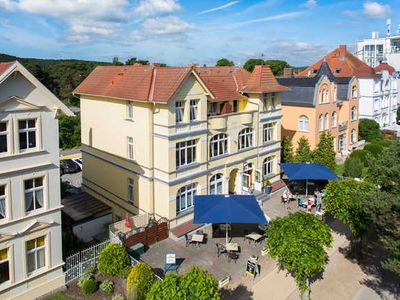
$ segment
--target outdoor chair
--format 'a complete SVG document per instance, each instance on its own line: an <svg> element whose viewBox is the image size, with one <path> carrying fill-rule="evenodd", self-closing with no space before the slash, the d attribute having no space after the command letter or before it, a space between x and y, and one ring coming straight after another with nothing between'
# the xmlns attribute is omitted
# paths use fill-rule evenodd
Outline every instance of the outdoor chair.
<svg viewBox="0 0 400 300"><path fill-rule="evenodd" d="M194 244L194 243L191 239L188 234L185 234L186 246L187 247L189 246L187 245Z"/></svg>
<svg viewBox="0 0 400 300"><path fill-rule="evenodd" d="M224 255L228 252L227 251L224 245L217 243L216 242L217 252L217 257L220 257L223 253Z"/></svg>
<svg viewBox="0 0 400 300"><path fill-rule="evenodd" d="M239 254L235 252L229 252L228 255L228 260L229 264L232 260L236 263L238 258L239 258Z"/></svg>

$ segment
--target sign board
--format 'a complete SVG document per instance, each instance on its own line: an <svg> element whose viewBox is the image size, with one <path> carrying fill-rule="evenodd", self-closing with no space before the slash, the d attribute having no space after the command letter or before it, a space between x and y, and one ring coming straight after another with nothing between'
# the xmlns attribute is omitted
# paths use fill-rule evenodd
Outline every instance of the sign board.
<svg viewBox="0 0 400 300"><path fill-rule="evenodd" d="M247 274L253 277L254 278L258 272L258 267L256 263L250 260L248 260L247 263L246 270L246 274Z"/></svg>
<svg viewBox="0 0 400 300"><path fill-rule="evenodd" d="M168 254L166 254L166 256L165 263L168 264L176 264L176 254L172 253Z"/></svg>
<svg viewBox="0 0 400 300"><path fill-rule="evenodd" d="M396 72L397 78L400 78L400 71L398 71Z"/></svg>

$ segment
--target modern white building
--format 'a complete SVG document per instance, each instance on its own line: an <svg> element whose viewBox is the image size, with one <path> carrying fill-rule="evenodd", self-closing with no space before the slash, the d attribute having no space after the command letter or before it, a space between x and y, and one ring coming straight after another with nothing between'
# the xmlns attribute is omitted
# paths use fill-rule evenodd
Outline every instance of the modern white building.
<svg viewBox="0 0 400 300"><path fill-rule="evenodd" d="M59 154L58 114L73 115L71 111L18 62L0 63L0 299L33 299L64 285L62 250Z"/></svg>
<svg viewBox="0 0 400 300"><path fill-rule="evenodd" d="M400 96L399 92L400 86L400 81L399 77L400 71L400 24L396 35L391 35L391 22L388 18L386 36L380 37L378 32L372 32L371 38L360 40L356 42L356 56L374 69L377 76L374 78L365 78L359 80L360 86L360 118L364 118L373 119L379 123L381 128L396 129L396 114L400 101Z"/></svg>
<svg viewBox="0 0 400 300"><path fill-rule="evenodd" d="M389 18L387 21L387 31L386 36L380 38L379 32L372 32L371 38L362 39L356 42L356 54L359 59L363 61L370 66L374 68L380 64L380 63L385 62L394 67L396 71L400 71L400 25L395 36L391 34L391 22Z"/></svg>

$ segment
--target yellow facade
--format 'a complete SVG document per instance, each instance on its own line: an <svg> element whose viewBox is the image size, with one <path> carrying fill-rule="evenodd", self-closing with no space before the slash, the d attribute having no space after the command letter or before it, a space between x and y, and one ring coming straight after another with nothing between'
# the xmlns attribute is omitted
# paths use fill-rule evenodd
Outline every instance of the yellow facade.
<svg viewBox="0 0 400 300"><path fill-rule="evenodd" d="M263 177L275 183L279 178L281 110L278 94L276 96L274 109L266 101L267 107L263 103L263 95L255 94L239 101L238 112L221 115L208 116L207 92L195 74L190 74L167 104L132 101L134 114L133 119L127 119L127 100L81 95L82 154L85 167L83 171L83 189L113 208L114 221L123 218L126 213L133 214L148 212L170 219L171 228L193 219L193 207L186 198L179 196L181 201L177 203L178 191L186 186L193 185L196 194L208 194L212 190L210 179L218 173L218 192L226 193L249 193L252 189L261 190ZM194 140L195 146L195 161L181 167L177 167L177 151L178 143ZM218 134L227 134L227 152L217 157L211 157L210 140ZM239 132L246 128L252 128L252 146L239 150ZM175 101L182 101L184 107L182 121L176 124ZM190 100L197 100L196 120L190 121ZM264 126L267 122L272 124L271 135L268 142L264 142ZM133 159L128 158L129 153L128 136L133 138ZM129 179L134 185L133 202L129 202ZM271 160L263 175L263 162L269 156ZM187 209L180 209L186 200ZM271 95L264 95L267 99Z"/></svg>

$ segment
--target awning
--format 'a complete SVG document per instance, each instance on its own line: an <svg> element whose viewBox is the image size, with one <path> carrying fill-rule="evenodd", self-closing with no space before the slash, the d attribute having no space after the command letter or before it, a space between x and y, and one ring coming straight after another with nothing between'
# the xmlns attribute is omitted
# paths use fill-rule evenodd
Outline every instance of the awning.
<svg viewBox="0 0 400 300"><path fill-rule="evenodd" d="M338 179L337 175L324 165L317 163L281 163L280 165L284 172L287 176L289 180L333 180Z"/></svg>
<svg viewBox="0 0 400 300"><path fill-rule="evenodd" d="M260 207L255 196L253 195L196 195L194 198L194 224L221 223L244 223L263 224L267 224L268 222L265 217L263 212Z"/></svg>

